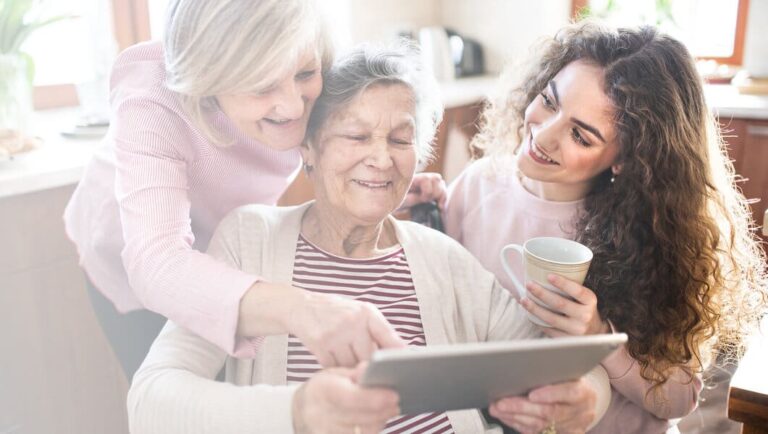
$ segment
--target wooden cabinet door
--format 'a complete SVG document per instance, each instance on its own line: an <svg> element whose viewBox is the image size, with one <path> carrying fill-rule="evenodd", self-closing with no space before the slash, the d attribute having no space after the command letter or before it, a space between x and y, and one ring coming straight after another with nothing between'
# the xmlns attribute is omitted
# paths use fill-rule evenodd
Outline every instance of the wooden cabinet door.
<svg viewBox="0 0 768 434"><path fill-rule="evenodd" d="M729 155L734 161L735 170L743 179L739 184L746 198L754 201L751 206L756 224L762 228L764 212L768 207L768 121L758 120L735 119L723 126L723 135L729 146ZM768 237L762 237L768 241Z"/></svg>

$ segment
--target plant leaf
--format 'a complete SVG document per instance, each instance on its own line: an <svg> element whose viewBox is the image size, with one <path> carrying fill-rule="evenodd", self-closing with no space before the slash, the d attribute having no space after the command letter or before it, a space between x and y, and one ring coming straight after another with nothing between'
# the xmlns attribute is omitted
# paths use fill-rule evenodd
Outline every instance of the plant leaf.
<svg viewBox="0 0 768 434"><path fill-rule="evenodd" d="M29 85L33 86L34 82L34 78L36 70L35 69L35 64L34 60L32 56L25 52L19 52L19 54L24 60L26 64L26 74Z"/></svg>
<svg viewBox="0 0 768 434"><path fill-rule="evenodd" d="M19 51L22 45L30 35L30 34L38 29L60 21L78 17L75 15L61 15L42 20L34 23L24 25L16 35L14 40L10 48L9 52L15 52Z"/></svg>
<svg viewBox="0 0 768 434"><path fill-rule="evenodd" d="M10 51L12 44L21 28L24 24L24 18L33 6L33 0L13 0L5 4L3 14L0 18L0 52L6 53Z"/></svg>

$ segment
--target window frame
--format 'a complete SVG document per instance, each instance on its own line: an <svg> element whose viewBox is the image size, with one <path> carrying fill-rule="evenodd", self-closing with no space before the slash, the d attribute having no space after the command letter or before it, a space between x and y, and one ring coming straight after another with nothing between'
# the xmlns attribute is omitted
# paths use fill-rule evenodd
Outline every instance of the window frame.
<svg viewBox="0 0 768 434"><path fill-rule="evenodd" d="M111 0L112 6L112 16L114 27L114 36L120 51L134 44L151 39L148 0ZM62 83L52 85L34 86L33 91L33 105L36 110L80 105L74 83Z"/></svg>
<svg viewBox="0 0 768 434"><path fill-rule="evenodd" d="M743 62L744 44L746 32L748 11L749 11L749 0L738 0L738 6L734 44L732 51L732 55L728 57L697 57L697 59L704 60L713 60L721 64L741 66ZM572 0L571 7L571 16L573 20L577 20L579 12L589 4L589 0Z"/></svg>

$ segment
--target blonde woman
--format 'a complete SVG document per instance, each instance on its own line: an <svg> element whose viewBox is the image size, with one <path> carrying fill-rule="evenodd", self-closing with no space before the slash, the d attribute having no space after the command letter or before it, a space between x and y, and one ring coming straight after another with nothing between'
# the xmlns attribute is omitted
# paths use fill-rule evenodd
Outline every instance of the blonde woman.
<svg viewBox="0 0 768 434"><path fill-rule="evenodd" d="M228 353L246 357L255 353L261 335L289 332L301 337L324 365L351 365L367 355L347 353L350 341L370 342L382 347L403 344L378 312L362 303L315 295L310 297L296 288L277 286L215 260L203 253L217 224L228 211L247 203L274 204L297 173L302 161L298 148L304 137L310 111L322 88L322 73L332 62L332 46L317 4L311 0L173 0L169 4L165 41L139 44L124 51L115 62L111 80L112 121L102 149L89 165L65 212L66 231L77 246L96 312L130 380L166 317L204 337ZM350 311L363 318L354 328L322 319L339 310ZM285 312L282 301L306 298L302 312ZM421 176L426 192L435 179Z"/></svg>

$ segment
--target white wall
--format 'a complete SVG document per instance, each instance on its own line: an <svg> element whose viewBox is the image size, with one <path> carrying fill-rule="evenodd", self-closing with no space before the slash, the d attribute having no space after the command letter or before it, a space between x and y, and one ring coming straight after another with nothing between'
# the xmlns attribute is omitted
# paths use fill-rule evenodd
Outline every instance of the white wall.
<svg viewBox="0 0 768 434"><path fill-rule="evenodd" d="M349 13L348 21L349 35L352 44L364 41L389 41L396 37L397 33L404 30L414 31L421 27L429 26L438 24L437 0L331 0L341 4L346 3Z"/></svg>
<svg viewBox="0 0 768 434"><path fill-rule="evenodd" d="M550 0L538 1L516 0L438 0L438 22L464 35L477 40L482 44L486 58L486 68L490 71L499 72L506 60L515 60L527 54L530 47L541 36L550 35L569 21L571 0Z"/></svg>
<svg viewBox="0 0 768 434"><path fill-rule="evenodd" d="M348 42L342 45L354 44L364 41L389 41L401 30L418 30L421 26L442 25L479 41L485 50L487 70L498 73L506 60L514 60L526 54L531 45L540 37L552 34L569 21L571 0L547 0L543 1L507 0L325 0L333 10L333 20L342 34L348 28L348 33L341 38Z"/></svg>
<svg viewBox="0 0 768 434"><path fill-rule="evenodd" d="M768 38L764 32L768 26L768 0L754 0L750 2L747 29L745 37L744 58L744 66L752 75L762 77L768 78Z"/></svg>

